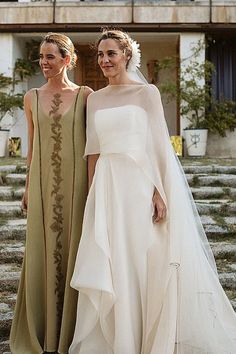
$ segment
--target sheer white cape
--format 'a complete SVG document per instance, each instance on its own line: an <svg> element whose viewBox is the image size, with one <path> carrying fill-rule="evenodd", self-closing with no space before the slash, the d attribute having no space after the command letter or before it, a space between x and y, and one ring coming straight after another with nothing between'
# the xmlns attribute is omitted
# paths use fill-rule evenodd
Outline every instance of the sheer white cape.
<svg viewBox="0 0 236 354"><path fill-rule="evenodd" d="M158 227L168 241L168 254L166 274L164 275L163 290L162 296L153 300L151 296L156 293L155 271L155 245L150 245L148 251L152 278L148 282L150 287L147 311L147 318L145 354L170 354L174 353L179 354L236 354L236 316L219 282L214 258L181 166L172 148L165 120L159 91L154 85L132 84L130 85L110 85L90 95L88 100L87 141L85 155L98 154L107 147L100 147L96 130L95 115L98 110L126 106L137 106L146 112L148 120L148 129L143 153L133 150L132 145L117 146L117 152L124 152L137 163L159 191L167 207L167 219ZM74 288L86 293L87 289L82 289L74 274L71 284ZM163 345L161 338L169 336L170 340ZM106 338L106 326L104 325L104 337ZM176 344L173 348L173 338Z"/></svg>

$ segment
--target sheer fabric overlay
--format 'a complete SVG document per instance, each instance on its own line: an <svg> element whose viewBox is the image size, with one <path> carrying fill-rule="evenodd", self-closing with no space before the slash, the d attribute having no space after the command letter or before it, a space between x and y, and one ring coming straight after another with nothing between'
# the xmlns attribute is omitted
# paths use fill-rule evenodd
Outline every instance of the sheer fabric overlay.
<svg viewBox="0 0 236 354"><path fill-rule="evenodd" d="M100 154L85 211L83 231L71 286L80 291L75 335L70 350L70 354L98 353L117 354L236 354L236 316L219 282L214 258L211 250L182 168L171 146L159 92L155 85L133 84L131 85L110 85L90 95L88 101L87 132L87 141L85 155ZM117 297L115 288L113 255L110 222L110 215L114 210L107 210L107 206L99 199L101 195L110 198L105 185L110 183L104 171L110 167L108 157L113 161L121 155L141 171L144 183L157 188L167 207L167 216L166 220L147 231L143 236L146 242L142 249L145 261L145 282L144 286L145 298L142 309L141 342L136 347L131 345L129 351L125 351L117 346L118 328L115 321ZM92 346L93 338L97 347L103 348L103 352L96 351ZM119 120L114 121L117 115Z"/></svg>

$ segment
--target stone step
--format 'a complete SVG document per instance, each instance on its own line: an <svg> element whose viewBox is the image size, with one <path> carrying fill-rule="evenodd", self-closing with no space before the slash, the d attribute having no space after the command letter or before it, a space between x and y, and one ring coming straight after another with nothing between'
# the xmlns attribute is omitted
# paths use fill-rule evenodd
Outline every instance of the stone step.
<svg viewBox="0 0 236 354"><path fill-rule="evenodd" d="M0 264L12 263L21 265L22 263L24 252L25 247L24 246L24 242L14 241L10 241L6 242L0 242ZM216 260L221 259L225 259L229 262L236 262L236 243L229 242L223 241L225 242L210 242L213 253Z"/></svg>
<svg viewBox="0 0 236 354"><path fill-rule="evenodd" d="M226 294L230 301L236 313L236 291L230 290L225 289Z"/></svg>
<svg viewBox="0 0 236 354"><path fill-rule="evenodd" d="M203 225L205 230L208 235L215 232L218 233L227 234L229 235L234 233L236 237L236 216L229 216L231 217L225 216L220 216L222 215L212 213L212 215L201 215L201 221Z"/></svg>
<svg viewBox="0 0 236 354"><path fill-rule="evenodd" d="M4 292L9 292L12 294L16 293L17 291L20 275L21 270L21 266L13 263L14 264L0 264L0 289L3 290L4 288Z"/></svg>
<svg viewBox="0 0 236 354"><path fill-rule="evenodd" d="M8 340L10 332L11 325L13 316L13 312L11 311L2 314L0 311L0 338L1 342L4 341ZM5 350L8 349L7 346Z"/></svg>
<svg viewBox="0 0 236 354"><path fill-rule="evenodd" d="M232 187L236 187L236 173L234 174L230 174L229 172L225 171L225 173L220 174L210 175L206 173L199 174L191 173L187 173L186 176L187 179L189 184L194 187L195 186L219 186ZM5 176L6 183L9 185L23 185L25 184L26 174L24 173L10 173Z"/></svg>
<svg viewBox="0 0 236 354"><path fill-rule="evenodd" d="M236 210L236 202L232 201L228 199L197 199L196 201L196 205L200 215L208 215L213 213L234 214L235 214ZM21 217L22 215L21 208L21 201L0 201L0 216L3 217Z"/></svg>
<svg viewBox="0 0 236 354"><path fill-rule="evenodd" d="M236 217L232 216L233 217L223 217L221 221L222 224L219 224L219 221L214 219L214 214L213 216L207 215L202 215L201 218L204 228L209 239L220 240L227 238L236 239ZM9 240L25 240L26 230L26 222L27 222L26 218L18 218L20 219L15 219L1 220L0 231L0 241Z"/></svg>
<svg viewBox="0 0 236 354"><path fill-rule="evenodd" d="M11 186L0 186L0 201L20 200L21 200L25 189L22 185L22 187L15 187L15 188Z"/></svg>
<svg viewBox="0 0 236 354"><path fill-rule="evenodd" d="M15 164L11 165L4 165L0 166L0 175L6 174L13 173L17 172L17 165L13 165Z"/></svg>
<svg viewBox="0 0 236 354"><path fill-rule="evenodd" d="M224 187L207 187L201 186L203 187L191 187L192 194L195 199L199 199L212 198L210 199L227 198L236 199L236 188ZM11 200L18 200L22 198L25 188L24 186L18 187L20 186L0 186L0 200L4 201Z"/></svg>
<svg viewBox="0 0 236 354"><path fill-rule="evenodd" d="M219 278L220 282L224 289L235 290L236 290L236 271L229 273L219 273Z"/></svg>
<svg viewBox="0 0 236 354"><path fill-rule="evenodd" d="M231 268L231 262L236 262L236 243L228 242L210 242L210 245L213 252L214 256L216 260L221 259L227 260L228 263Z"/></svg>
<svg viewBox="0 0 236 354"><path fill-rule="evenodd" d="M204 186L200 187L191 187L191 189L194 199L204 199L208 198L212 199L225 198L236 199L236 188L224 187L207 187Z"/></svg>
<svg viewBox="0 0 236 354"><path fill-rule="evenodd" d="M182 166L185 173L188 174L236 174L236 166L228 166L213 164L206 164L200 165L196 164L196 161L193 162L195 163L191 165L185 164ZM2 173L22 173L26 171L26 165L23 161L21 164L11 164L13 165L8 164L0 166L0 176L1 174Z"/></svg>
<svg viewBox="0 0 236 354"><path fill-rule="evenodd" d="M230 174L206 175L208 174L203 175L191 174L186 174L187 182L188 180L189 185L193 187L198 186L217 186L232 187L236 187L236 175ZM9 173L11 174L7 174L5 178L6 180L7 185L23 185L25 184L26 174L18 173Z"/></svg>
<svg viewBox="0 0 236 354"><path fill-rule="evenodd" d="M0 201L0 216L3 217L9 217L13 218L18 217L22 217L21 205L21 201Z"/></svg>
<svg viewBox="0 0 236 354"><path fill-rule="evenodd" d="M0 342L0 353L7 354L11 354L9 346L9 340L5 340L7 341Z"/></svg>
<svg viewBox="0 0 236 354"><path fill-rule="evenodd" d="M1 242L0 245L0 264L2 263L6 264L9 263L20 264L21 266L22 262L25 248L24 244L25 246L24 242L14 241L9 241L7 242Z"/></svg>
<svg viewBox="0 0 236 354"><path fill-rule="evenodd" d="M1 157L0 159L0 164L1 162L0 169L0 175L6 173L22 173L26 171L26 159L21 159L15 158L17 159L10 158L5 160L5 162Z"/></svg>
<svg viewBox="0 0 236 354"><path fill-rule="evenodd" d="M222 251L218 248L218 255L216 260L217 266L219 272L219 276L222 286L226 289L236 291L236 263L235 254L233 254L233 249L228 250L225 246ZM18 265L14 263L10 264L0 264L0 288L7 292L11 292L12 294L16 293L19 281L21 269L21 265ZM226 258L230 254L231 259ZM235 251L235 246L234 249Z"/></svg>
<svg viewBox="0 0 236 354"><path fill-rule="evenodd" d="M225 217L223 218L225 223L234 227L235 229L236 227L236 216L233 216L229 217Z"/></svg>
<svg viewBox="0 0 236 354"><path fill-rule="evenodd" d="M204 225L204 229L206 233L208 240L216 242L224 240L229 240L233 241L236 240L236 232L231 230L228 226L210 225Z"/></svg>
<svg viewBox="0 0 236 354"><path fill-rule="evenodd" d="M25 185L26 175L27 174L19 173L9 173L11 174L7 174L5 178L7 186L8 185Z"/></svg>
<svg viewBox="0 0 236 354"><path fill-rule="evenodd" d="M3 292L5 293L0 293L1 300L0 309L0 353L4 352L9 351L9 337L11 324L13 316L16 299L17 296L16 293L12 295L12 294L8 292Z"/></svg>
<svg viewBox="0 0 236 354"><path fill-rule="evenodd" d="M198 199L196 200L195 200L198 211L200 215L211 215L215 213L219 214L220 213L226 216L226 214L231 214L235 215L236 211L236 202L232 201L228 199L202 199Z"/></svg>
<svg viewBox="0 0 236 354"><path fill-rule="evenodd" d="M191 187L202 186L217 186L232 187L236 187L236 173L235 175L231 174L227 174L209 175L186 174L186 177L188 182Z"/></svg>
<svg viewBox="0 0 236 354"><path fill-rule="evenodd" d="M213 164L207 165L197 165L193 164L195 165L183 165L184 172L187 174L231 174L235 174L236 176L236 166L225 166Z"/></svg>
<svg viewBox="0 0 236 354"><path fill-rule="evenodd" d="M24 219L19 219L21 218L17 219L2 220L2 225L0 225L0 239L1 241L9 239L12 240L25 240L26 230L26 222L27 222L26 218Z"/></svg>

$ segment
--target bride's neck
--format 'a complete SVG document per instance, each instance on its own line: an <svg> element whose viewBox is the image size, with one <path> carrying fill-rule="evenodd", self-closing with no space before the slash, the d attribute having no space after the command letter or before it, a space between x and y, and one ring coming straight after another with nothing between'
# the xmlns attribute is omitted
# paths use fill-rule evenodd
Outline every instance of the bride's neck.
<svg viewBox="0 0 236 354"><path fill-rule="evenodd" d="M109 78L109 85L120 85L129 84L133 82L129 79L127 72L123 73L121 73L115 76Z"/></svg>

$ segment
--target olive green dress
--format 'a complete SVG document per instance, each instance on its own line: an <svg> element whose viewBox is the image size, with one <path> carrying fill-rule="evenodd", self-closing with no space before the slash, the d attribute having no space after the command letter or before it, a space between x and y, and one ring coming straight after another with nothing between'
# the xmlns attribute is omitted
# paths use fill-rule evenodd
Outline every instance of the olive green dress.
<svg viewBox="0 0 236 354"><path fill-rule="evenodd" d="M61 101L59 95L55 94L52 103L52 109L48 115L40 108L37 90L33 91L33 110L34 136L33 153L29 178L29 194L27 224L26 247L23 266L10 338L10 345L12 354L37 354L46 351L67 354L73 337L75 323L78 292L70 287L70 283L81 233L83 214L87 191L87 165L83 157L85 142L85 123L83 99L84 88L82 87L77 95L73 104L65 114L59 115Z"/></svg>

